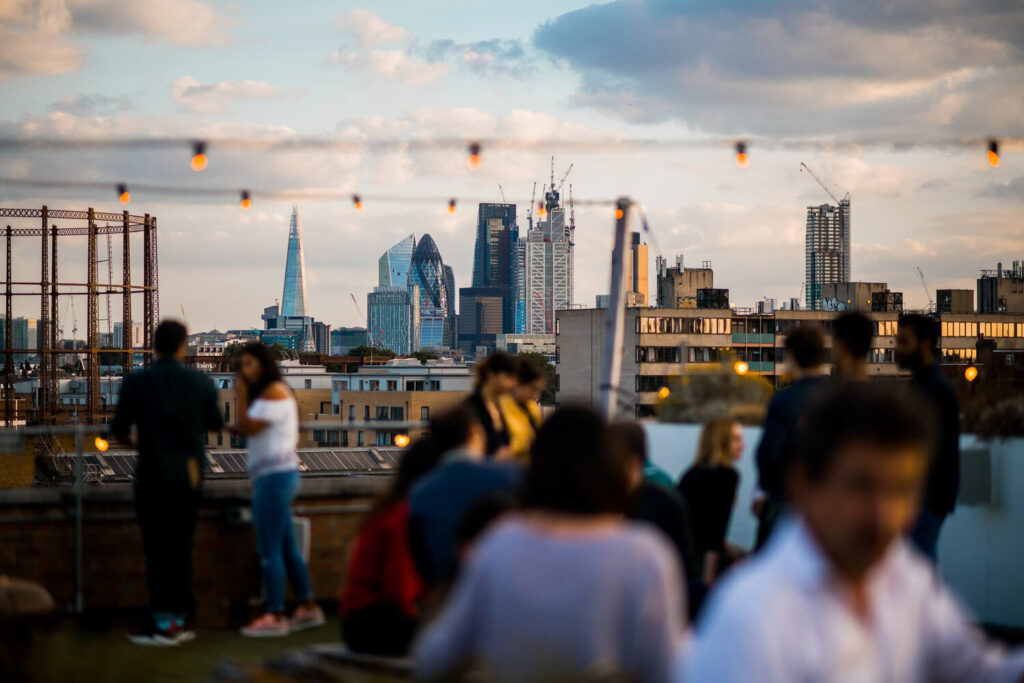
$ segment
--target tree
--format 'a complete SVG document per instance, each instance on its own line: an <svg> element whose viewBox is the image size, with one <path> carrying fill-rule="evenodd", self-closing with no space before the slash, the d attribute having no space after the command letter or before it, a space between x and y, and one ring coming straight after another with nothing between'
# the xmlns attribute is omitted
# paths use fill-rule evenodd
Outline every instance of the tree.
<svg viewBox="0 0 1024 683"><path fill-rule="evenodd" d="M361 345L350 348L348 355L354 357L368 356L387 357L395 357L396 355L393 351L382 348L375 348L364 345Z"/></svg>
<svg viewBox="0 0 1024 683"><path fill-rule="evenodd" d="M410 357L414 358L420 361L421 365L426 365L428 360L435 360L440 357L435 353L424 351L417 351L410 354Z"/></svg>
<svg viewBox="0 0 1024 683"><path fill-rule="evenodd" d="M516 354L518 358L528 358L534 362L542 369L546 381L546 385L540 397L540 403L543 405L555 405L555 367L544 354L533 351L528 351Z"/></svg>

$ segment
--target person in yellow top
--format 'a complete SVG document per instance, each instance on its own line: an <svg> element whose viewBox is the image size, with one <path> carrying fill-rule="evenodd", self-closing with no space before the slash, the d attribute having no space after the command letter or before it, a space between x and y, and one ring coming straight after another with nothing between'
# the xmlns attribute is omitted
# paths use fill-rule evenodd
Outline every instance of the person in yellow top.
<svg viewBox="0 0 1024 683"><path fill-rule="evenodd" d="M518 384L512 392L502 395L499 400L499 405L510 439L510 449L512 458L525 463L529 461L530 448L543 418L539 402L540 397L546 386L546 378L543 371L536 362L526 356L518 359Z"/></svg>

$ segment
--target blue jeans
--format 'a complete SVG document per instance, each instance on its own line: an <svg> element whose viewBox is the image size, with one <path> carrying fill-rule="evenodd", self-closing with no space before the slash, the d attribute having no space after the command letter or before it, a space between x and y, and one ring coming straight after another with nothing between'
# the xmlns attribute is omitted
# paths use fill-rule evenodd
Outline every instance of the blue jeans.
<svg viewBox="0 0 1024 683"><path fill-rule="evenodd" d="M308 570L295 540L290 506L299 489L299 473L295 471L268 474L256 479L253 485L253 521L263 573L267 611L273 613L283 613L285 605L285 585L286 575L299 599L308 600L312 598L312 589Z"/></svg>
<svg viewBox="0 0 1024 683"><path fill-rule="evenodd" d="M939 535L945 516L937 514L923 507L916 522L911 531L910 537L915 546L934 563L937 563L937 546Z"/></svg>

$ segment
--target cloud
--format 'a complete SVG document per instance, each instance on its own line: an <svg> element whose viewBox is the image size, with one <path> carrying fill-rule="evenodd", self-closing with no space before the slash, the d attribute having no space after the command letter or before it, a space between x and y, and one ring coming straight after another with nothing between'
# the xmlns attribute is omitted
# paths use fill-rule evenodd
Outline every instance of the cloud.
<svg viewBox="0 0 1024 683"><path fill-rule="evenodd" d="M101 94L83 94L76 96L66 97L52 104L46 109L50 112L58 112L76 116L107 115L130 111L134 108L132 102L126 97L113 97Z"/></svg>
<svg viewBox="0 0 1024 683"><path fill-rule="evenodd" d="M492 39L466 43L461 43L450 40L433 41L426 49L426 53L432 61L452 61L473 73L483 76L507 75L520 78L532 75L536 68L534 58L528 54L521 41L504 39Z"/></svg>
<svg viewBox="0 0 1024 683"><path fill-rule="evenodd" d="M390 24L374 13L361 8L354 8L347 14L338 18L336 22L340 29L351 37L362 47L374 47L390 44L411 42L413 37L410 31L402 27Z"/></svg>
<svg viewBox="0 0 1024 683"><path fill-rule="evenodd" d="M700 129L789 135L911 131L941 131L976 134L992 130L1017 135L1023 130L1024 89L1011 86L1024 78L1024 59L1019 38L1024 31L1024 5L996 1L951 0L938 4L922 0L894 3L878 0L848 4L823 0L783 0L771 3L744 1L673 3L650 0L617 0L569 12L541 25L534 35L534 45L580 74L579 88L570 100L578 105L604 109L628 120L649 122L676 119Z"/></svg>
<svg viewBox="0 0 1024 683"><path fill-rule="evenodd" d="M18 74L59 74L75 70L81 66L83 59L83 52L81 48L66 41L63 36L71 26L71 14L62 2L19 2L15 0L4 0L0 5L0 82Z"/></svg>
<svg viewBox="0 0 1024 683"><path fill-rule="evenodd" d="M218 14L216 5L198 0L162 0L158 2L133 0L66 0L73 20L73 27L76 32L115 35L139 35L187 45L224 45L227 41L227 31L235 22Z"/></svg>
<svg viewBox="0 0 1024 683"><path fill-rule="evenodd" d="M333 53L330 60L332 64L342 65L354 70L364 71L374 75L403 82L410 85L422 85L438 79L446 75L451 68L445 63L430 62L404 49L385 49L357 50L340 48Z"/></svg>
<svg viewBox="0 0 1024 683"><path fill-rule="evenodd" d="M280 93L275 86L259 81L252 80L238 81L222 81L210 84L203 84L191 77L186 76L173 81L171 88L172 96L175 101L192 111L200 113L222 113L228 111L228 103L235 100L257 100L273 98Z"/></svg>
<svg viewBox="0 0 1024 683"><path fill-rule="evenodd" d="M982 188L978 193L978 196L1001 199L1010 199L1024 201L1024 176L1019 176L1015 178L1001 183L991 183Z"/></svg>

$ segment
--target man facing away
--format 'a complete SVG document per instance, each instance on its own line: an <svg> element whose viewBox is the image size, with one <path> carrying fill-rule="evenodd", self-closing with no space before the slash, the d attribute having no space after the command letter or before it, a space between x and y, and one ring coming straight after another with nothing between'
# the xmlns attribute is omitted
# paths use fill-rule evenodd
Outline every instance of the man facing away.
<svg viewBox="0 0 1024 683"><path fill-rule="evenodd" d="M903 536L916 518L920 492L929 465L932 426L915 398L893 389L867 383L852 383L833 389L808 412L787 478L794 515L779 528L764 552L726 578L698 629L695 645L685 666L688 681L761 681L766 683L797 681L987 682L1024 680L1024 650L1006 657L990 646L972 625L929 563Z"/></svg>
<svg viewBox="0 0 1024 683"><path fill-rule="evenodd" d="M208 377L183 366L187 335L186 327L175 321L165 320L156 328L154 341L156 358L150 367L124 377L116 412L110 427L111 433L122 442L130 443L132 427L136 429L135 444L139 452L135 475L135 508L142 535L152 619L146 629L128 637L138 645L177 645L194 637L184 626L185 617L192 605L192 562L193 536L200 499L206 432L222 428L223 418L218 409L216 389Z"/></svg>
<svg viewBox="0 0 1024 683"><path fill-rule="evenodd" d="M794 447L794 437L797 425L809 400L827 384L824 375L824 338L819 327L805 324L790 332L785 339L784 371L791 381L790 386L776 393L770 401L756 455L758 474L758 492L753 503L753 512L759 519L756 546L759 550L768 539L785 509L783 490L783 465Z"/></svg>
<svg viewBox="0 0 1024 683"><path fill-rule="evenodd" d="M867 368L868 356L873 338L874 322L860 312L846 312L833 321L833 365L841 382L867 381L869 377Z"/></svg>
<svg viewBox="0 0 1024 683"><path fill-rule="evenodd" d="M937 557L937 547L940 530L946 516L954 511L959 490L960 475L959 428L959 406L954 390L939 368L937 348L940 330L938 320L922 315L905 315L899 319L896 346L896 355L899 365L912 373L911 385L923 399L938 427L933 457L927 476L923 504L918 518L911 531L911 538L920 550L934 561Z"/></svg>

